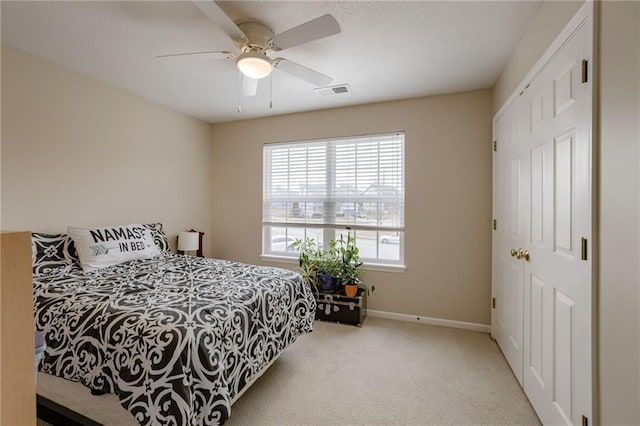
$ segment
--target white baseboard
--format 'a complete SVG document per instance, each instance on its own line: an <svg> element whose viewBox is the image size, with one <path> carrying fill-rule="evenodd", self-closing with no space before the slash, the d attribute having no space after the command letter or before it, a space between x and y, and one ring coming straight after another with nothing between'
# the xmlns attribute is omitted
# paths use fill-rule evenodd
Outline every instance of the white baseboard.
<svg viewBox="0 0 640 426"><path fill-rule="evenodd" d="M367 309L367 316L396 320L417 323L455 328L487 333L491 333L491 326L486 324L473 323L444 319L397 313Z"/></svg>

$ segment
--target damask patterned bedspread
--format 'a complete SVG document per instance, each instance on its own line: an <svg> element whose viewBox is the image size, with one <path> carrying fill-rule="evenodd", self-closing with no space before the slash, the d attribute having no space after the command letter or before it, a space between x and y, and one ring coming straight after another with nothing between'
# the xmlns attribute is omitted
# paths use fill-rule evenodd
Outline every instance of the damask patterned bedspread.
<svg viewBox="0 0 640 426"><path fill-rule="evenodd" d="M88 273L73 265L55 274L34 277L34 294L36 329L45 332L48 346L41 371L82 383L95 391L117 393L121 403L141 424L192 425L223 424L229 416L233 399L273 361L282 350L304 333L312 331L315 303L312 293L298 274L284 269L255 266L214 259L167 254L153 259L138 260Z"/></svg>

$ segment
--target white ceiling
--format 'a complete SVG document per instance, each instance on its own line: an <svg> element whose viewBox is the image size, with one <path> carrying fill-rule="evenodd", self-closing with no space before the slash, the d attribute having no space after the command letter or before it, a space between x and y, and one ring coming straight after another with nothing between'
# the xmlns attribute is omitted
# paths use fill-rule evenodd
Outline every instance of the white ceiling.
<svg viewBox="0 0 640 426"><path fill-rule="evenodd" d="M233 19L254 18L268 25L276 34L327 13L333 14L341 27L341 33L282 51L278 55L333 77L333 84L349 83L351 93L320 97L309 83L275 69L273 75L273 107L269 109L269 78L261 80L256 97L240 99L238 73L233 59L216 59L196 56L157 60L156 55L201 50L235 50L230 38L191 2L142 1L138 2L46 2L1 1L1 38L3 43L206 121L214 123L287 113L488 88L493 86L540 5L540 1L277 1L237 1L216 3ZM243 111L237 113L239 98Z"/></svg>

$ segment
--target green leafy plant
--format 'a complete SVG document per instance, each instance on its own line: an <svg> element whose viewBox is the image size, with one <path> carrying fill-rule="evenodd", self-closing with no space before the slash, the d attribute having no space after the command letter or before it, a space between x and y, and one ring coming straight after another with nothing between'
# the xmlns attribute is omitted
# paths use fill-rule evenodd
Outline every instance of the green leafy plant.
<svg viewBox="0 0 640 426"><path fill-rule="evenodd" d="M305 282L313 289L317 292L317 281L316 277L317 271L317 264L316 259L318 255L319 251L314 240L311 238L307 238L304 240L296 240L291 247L299 253L299 264L296 269L302 276Z"/></svg>
<svg viewBox="0 0 640 426"><path fill-rule="evenodd" d="M299 266L301 267L311 265L313 264L313 261L318 255L319 250L314 239L312 238L307 238L304 240L297 240L291 245L293 249L299 253Z"/></svg>
<svg viewBox="0 0 640 426"><path fill-rule="evenodd" d="M330 241L326 250L320 249L313 238L307 238L304 240L297 240L291 245L299 254L299 266L297 269L301 274L307 283L317 291L319 286L318 275L327 275L340 280L342 272L342 264L336 241Z"/></svg>
<svg viewBox="0 0 640 426"><path fill-rule="evenodd" d="M329 241L325 250L320 249L313 238L307 238L303 240L297 240L291 245L299 254L299 265L297 269L308 284L318 292L318 275L323 274L338 278L343 285L354 284L367 291L367 295L371 291L375 292L375 286L369 287L362 283L360 278L362 262L355 239L349 231L345 240L342 234L339 241L333 240Z"/></svg>
<svg viewBox="0 0 640 426"><path fill-rule="evenodd" d="M318 293L316 277L316 272L315 265L308 264L296 267L296 271L301 274L305 283L312 289L317 293Z"/></svg>
<svg viewBox="0 0 640 426"><path fill-rule="evenodd" d="M328 245L328 250L318 250L316 261L318 275L319 274L329 275L333 277L341 278L342 272L342 263L339 254L338 246L336 241L331 240Z"/></svg>
<svg viewBox="0 0 640 426"><path fill-rule="evenodd" d="M349 231L345 240L342 234L338 247L342 262L342 272L341 277L343 285L358 285L358 287L365 290L368 296L371 292L375 293L375 286L369 287L361 281L360 276L362 272L360 268L363 264L359 253L360 253L359 249L356 244L356 240Z"/></svg>
<svg viewBox="0 0 640 426"><path fill-rule="evenodd" d="M315 274L324 274L336 277L341 277L342 271L342 263L337 242L333 240L329 242L327 251L320 249L313 238L307 238L304 240L296 240L291 247L299 253L299 267L304 269L308 272L315 272Z"/></svg>
<svg viewBox="0 0 640 426"><path fill-rule="evenodd" d="M352 284L353 285L357 285L361 284L359 268L363 265L359 255L359 249L356 245L355 239L349 232L345 241L342 235L338 246L338 251L342 262L340 277L344 285Z"/></svg>

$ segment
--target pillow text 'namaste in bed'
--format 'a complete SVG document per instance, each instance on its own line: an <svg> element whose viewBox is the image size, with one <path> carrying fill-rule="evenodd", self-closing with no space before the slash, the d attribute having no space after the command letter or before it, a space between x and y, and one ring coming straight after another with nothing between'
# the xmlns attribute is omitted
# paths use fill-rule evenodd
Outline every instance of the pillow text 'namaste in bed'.
<svg viewBox="0 0 640 426"><path fill-rule="evenodd" d="M90 271L138 259L145 259L160 255L159 251L153 240L150 230L139 224L122 225L93 228L68 227L68 234L73 240L79 256L81 265L84 271Z"/></svg>

